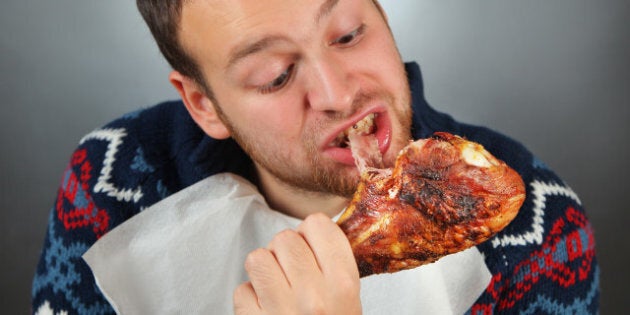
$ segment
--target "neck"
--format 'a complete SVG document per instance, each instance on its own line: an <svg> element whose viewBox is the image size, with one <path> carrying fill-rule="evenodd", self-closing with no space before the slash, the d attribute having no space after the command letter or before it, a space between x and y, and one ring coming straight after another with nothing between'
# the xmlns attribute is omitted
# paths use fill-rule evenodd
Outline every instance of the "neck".
<svg viewBox="0 0 630 315"><path fill-rule="evenodd" d="M339 196L326 193L306 191L302 189L291 186L281 181L261 167L257 167L258 179L259 180L258 187L271 208L288 215L296 218L303 219L309 215L320 212L325 214L331 218L338 214L348 203L350 199Z"/></svg>

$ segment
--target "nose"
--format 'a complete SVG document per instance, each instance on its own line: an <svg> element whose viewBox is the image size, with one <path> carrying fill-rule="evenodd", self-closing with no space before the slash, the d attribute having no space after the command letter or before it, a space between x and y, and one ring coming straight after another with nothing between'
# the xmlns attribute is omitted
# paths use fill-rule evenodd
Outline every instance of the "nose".
<svg viewBox="0 0 630 315"><path fill-rule="evenodd" d="M307 97L310 107L316 111L331 112L346 112L350 111L355 97L358 91L358 84L347 64L342 61L331 58L323 59L312 64L309 88L307 93Z"/></svg>

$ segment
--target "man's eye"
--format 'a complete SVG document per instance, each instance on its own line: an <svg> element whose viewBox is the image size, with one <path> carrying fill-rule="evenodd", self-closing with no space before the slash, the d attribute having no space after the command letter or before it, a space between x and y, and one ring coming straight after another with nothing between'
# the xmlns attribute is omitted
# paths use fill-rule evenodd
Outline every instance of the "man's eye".
<svg viewBox="0 0 630 315"><path fill-rule="evenodd" d="M282 88L289 80L293 71L294 66L292 63L286 70L273 80L270 82L264 85L259 88L259 91L264 94L273 92Z"/></svg>
<svg viewBox="0 0 630 315"><path fill-rule="evenodd" d="M353 31L334 40L332 43L333 44L347 45L352 43L358 39L363 33L365 28L365 25L361 25L360 27Z"/></svg>

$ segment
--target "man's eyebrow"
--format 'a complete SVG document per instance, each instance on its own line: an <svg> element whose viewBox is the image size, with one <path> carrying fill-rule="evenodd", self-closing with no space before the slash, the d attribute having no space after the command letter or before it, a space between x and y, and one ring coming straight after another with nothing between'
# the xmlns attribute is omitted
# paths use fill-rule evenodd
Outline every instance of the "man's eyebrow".
<svg viewBox="0 0 630 315"><path fill-rule="evenodd" d="M270 46L276 42L282 41L282 37L276 36L269 36L244 45L236 48L229 54L230 56L227 66L227 68L231 67L240 60L248 56L256 53L265 49ZM338 4L339 0L326 0L320 7L316 16L315 17L315 21L318 25L322 19L329 15L336 5Z"/></svg>
<svg viewBox="0 0 630 315"><path fill-rule="evenodd" d="M320 7L315 19L316 24L319 24L322 19L329 15L336 5L338 4L339 0L326 0Z"/></svg>
<svg viewBox="0 0 630 315"><path fill-rule="evenodd" d="M253 42L237 47L230 53L230 57L227 66L228 68L232 66L240 60L248 56L256 53L265 49L275 43L284 40L279 36L267 36Z"/></svg>

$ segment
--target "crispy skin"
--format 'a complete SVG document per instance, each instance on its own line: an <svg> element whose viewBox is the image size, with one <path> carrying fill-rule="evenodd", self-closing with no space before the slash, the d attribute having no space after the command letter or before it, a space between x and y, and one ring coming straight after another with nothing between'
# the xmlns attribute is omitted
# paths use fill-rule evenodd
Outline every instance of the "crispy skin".
<svg viewBox="0 0 630 315"><path fill-rule="evenodd" d="M446 255L464 250L488 239L508 225L516 215L525 198L525 186L518 173L489 153L480 145L448 133L438 132L430 138L413 142L401 151L393 169L363 168L359 186L350 204L337 222L349 239L362 277L378 273L395 272L433 262Z"/></svg>

